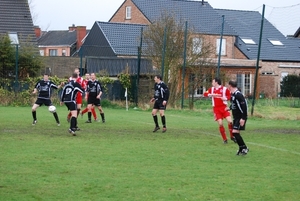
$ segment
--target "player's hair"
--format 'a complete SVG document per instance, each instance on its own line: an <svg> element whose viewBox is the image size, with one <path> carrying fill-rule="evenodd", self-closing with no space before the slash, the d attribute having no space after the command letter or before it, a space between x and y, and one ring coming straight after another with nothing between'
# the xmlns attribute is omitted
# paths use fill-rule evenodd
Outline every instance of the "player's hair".
<svg viewBox="0 0 300 201"><path fill-rule="evenodd" d="M78 74L77 73L73 73L72 76L72 78L78 78Z"/></svg>
<svg viewBox="0 0 300 201"><path fill-rule="evenodd" d="M161 80L162 80L162 76L158 74L154 76L156 77Z"/></svg>
<svg viewBox="0 0 300 201"><path fill-rule="evenodd" d="M217 77L214 78L215 82L217 82L220 86L221 84L221 79Z"/></svg>
<svg viewBox="0 0 300 201"><path fill-rule="evenodd" d="M230 86L233 87L237 87L237 82L232 80L230 80L229 83Z"/></svg>

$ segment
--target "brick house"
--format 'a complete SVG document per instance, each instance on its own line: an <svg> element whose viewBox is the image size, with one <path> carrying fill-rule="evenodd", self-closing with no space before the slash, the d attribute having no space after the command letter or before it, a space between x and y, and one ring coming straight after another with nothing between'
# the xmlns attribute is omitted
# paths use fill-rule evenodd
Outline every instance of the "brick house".
<svg viewBox="0 0 300 201"><path fill-rule="evenodd" d="M79 26L71 25L68 30L62 30L54 31L56 30L46 32L42 32L39 27L35 27L35 31L37 39L39 49L41 57L42 56L64 56L69 57L76 56L78 55L78 51L82 44L84 39L88 33L87 29L86 31L86 26Z"/></svg>
<svg viewBox="0 0 300 201"><path fill-rule="evenodd" d="M140 0L125 0L120 6L108 22L115 23L138 24L149 25L159 18L161 13L166 10L178 14L178 17L185 19L194 27L196 32L206 35L206 37L216 49L216 53L210 56L213 60L217 61L218 55L219 45L223 14L225 19L224 26L221 59L221 71L225 72L229 77L238 81L240 87L245 94L251 94L253 90L260 32L260 28L262 16L259 12L251 11L228 10L212 8L208 2L201 1L155 0L150 1ZM295 33L295 37L286 37L264 18L264 23L260 58L257 94L263 93L268 97L276 97L280 89L280 82L283 76L290 74L300 74L300 44L299 35L299 31ZM204 89L194 91L200 96Z"/></svg>

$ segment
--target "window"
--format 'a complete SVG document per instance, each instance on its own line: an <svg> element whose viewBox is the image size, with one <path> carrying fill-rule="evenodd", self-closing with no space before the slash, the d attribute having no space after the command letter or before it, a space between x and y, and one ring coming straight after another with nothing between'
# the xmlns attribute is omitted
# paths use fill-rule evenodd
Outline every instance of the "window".
<svg viewBox="0 0 300 201"><path fill-rule="evenodd" d="M131 19L131 6L127 6L126 9L126 17L124 18L128 19Z"/></svg>
<svg viewBox="0 0 300 201"><path fill-rule="evenodd" d="M19 43L18 34L15 32L12 32L8 33L9 38L11 42L11 44L18 45L19 45Z"/></svg>
<svg viewBox="0 0 300 201"><path fill-rule="evenodd" d="M221 55L226 55L226 39L222 39L222 42ZM216 50L216 54L219 55L219 52L220 48L219 50L220 46L220 39L217 39L216 44L216 48L217 46Z"/></svg>
<svg viewBox="0 0 300 201"><path fill-rule="evenodd" d="M237 74L237 87L240 88L241 92L246 96L250 94L251 94L251 75L250 73L247 73L243 74Z"/></svg>
<svg viewBox="0 0 300 201"><path fill-rule="evenodd" d="M272 45L277 46L283 46L283 43L280 43L282 42L276 39L268 39L271 44L272 42Z"/></svg>
<svg viewBox="0 0 300 201"><path fill-rule="evenodd" d="M202 85L199 83L197 83L196 79L197 79L195 74L190 74L189 79L189 83L191 84L189 92L189 96L192 97L192 96L195 97L203 97L203 95L206 90L207 89L203 86L196 87L192 85L199 85L197 84Z"/></svg>
<svg viewBox="0 0 300 201"><path fill-rule="evenodd" d="M283 78L287 76L288 74L288 72L282 72L281 75L281 81L283 81Z"/></svg>
<svg viewBox="0 0 300 201"><path fill-rule="evenodd" d="M197 54L201 53L202 45L202 40L203 39L196 37L192 39L193 47L192 52L194 53L192 54Z"/></svg>
<svg viewBox="0 0 300 201"><path fill-rule="evenodd" d="M257 44L254 42L255 41L250 38L241 38L242 41L246 44Z"/></svg>
<svg viewBox="0 0 300 201"><path fill-rule="evenodd" d="M49 56L57 56L57 49L50 49L49 52Z"/></svg>
<svg viewBox="0 0 300 201"><path fill-rule="evenodd" d="M62 51L62 56L66 56L66 50L64 48Z"/></svg>
<svg viewBox="0 0 300 201"><path fill-rule="evenodd" d="M40 51L40 56L44 56L44 50L40 50L39 53Z"/></svg>

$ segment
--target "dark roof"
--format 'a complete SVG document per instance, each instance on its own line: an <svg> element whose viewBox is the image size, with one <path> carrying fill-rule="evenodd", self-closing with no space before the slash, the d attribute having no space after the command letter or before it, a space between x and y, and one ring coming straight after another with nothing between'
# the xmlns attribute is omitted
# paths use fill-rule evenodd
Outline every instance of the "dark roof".
<svg viewBox="0 0 300 201"><path fill-rule="evenodd" d="M9 0L0 0L0 35L6 34L9 32L17 32L20 44L25 43L32 43L36 44L36 38L34 30L34 28L30 11L28 3L28 0L19 0L15 1Z"/></svg>
<svg viewBox="0 0 300 201"><path fill-rule="evenodd" d="M299 37L300 35L300 26L294 34L294 37Z"/></svg>
<svg viewBox="0 0 300 201"><path fill-rule="evenodd" d="M225 20L230 26L238 35L236 42L236 46L245 54L248 59L256 59L258 52L258 47L260 35L260 31L262 16L259 12L255 11L228 10L222 9L215 9L219 14L225 16ZM267 20L264 19L262 39L260 57L261 60L278 61L300 61L300 39L295 39L287 38ZM245 44L241 39L244 38L251 39L257 44ZM272 44L268 39L278 40L284 45L278 46Z"/></svg>
<svg viewBox="0 0 300 201"><path fill-rule="evenodd" d="M96 57L87 57L86 59L87 71L89 73L98 73L101 71L105 71L111 76L116 76L120 74L120 73L124 73L128 68L128 73L132 75L136 75L138 71L138 59L132 58L116 58ZM150 74L154 74L153 66L151 61L146 59L141 59L140 66L140 74L143 75Z"/></svg>
<svg viewBox="0 0 300 201"><path fill-rule="evenodd" d="M138 52L138 48L140 44L141 31L142 27L147 27L146 25L134 24L117 23L113 23L103 22L97 21L93 26L83 45L81 50L84 56L103 56L107 57L120 56L137 56Z"/></svg>
<svg viewBox="0 0 300 201"><path fill-rule="evenodd" d="M49 31L42 35L38 40L38 45L41 46L71 46L77 42L77 31L71 31L65 30L67 31Z"/></svg>
<svg viewBox="0 0 300 201"><path fill-rule="evenodd" d="M149 1L141 0L131 0L139 9L151 23L160 18L162 13L166 11L171 14L174 13L177 19L180 20L188 21L188 25L194 27L195 31L199 33L208 34L221 34L222 26L222 17L212 8L208 2L204 2L200 1L176 0L147 0ZM237 35L225 22L224 26L224 30L223 35Z"/></svg>

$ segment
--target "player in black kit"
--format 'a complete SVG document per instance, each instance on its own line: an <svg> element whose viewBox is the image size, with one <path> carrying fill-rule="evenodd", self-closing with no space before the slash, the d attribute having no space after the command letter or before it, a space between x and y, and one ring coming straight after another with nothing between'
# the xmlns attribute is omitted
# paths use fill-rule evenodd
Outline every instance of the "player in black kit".
<svg viewBox="0 0 300 201"><path fill-rule="evenodd" d="M52 104L50 97L51 97L51 88L58 89L62 86L60 85L58 86L50 80L49 81L49 76L48 74L44 74L43 79L36 83L35 87L32 93L34 94L38 93L38 97L36 101L32 107L32 111L33 121L32 125L36 125L37 121L36 113L36 109L44 104L46 106L51 106ZM60 122L57 114L56 111L53 114L54 117L58 126L60 126Z"/></svg>
<svg viewBox="0 0 300 201"><path fill-rule="evenodd" d="M70 124L69 133L73 134L73 136L76 136L75 131L80 130L77 125L77 116L78 116L77 112L77 107L76 98L78 93L83 93L83 90L80 84L77 82L76 81L78 77L78 75L77 73L73 73L72 75L72 79L64 86L61 96L61 106L63 102L65 104L70 112L71 112L71 117Z"/></svg>
<svg viewBox="0 0 300 201"><path fill-rule="evenodd" d="M102 123L106 123L105 122L104 112L101 106L101 101L100 103L102 92L102 88L101 84L97 79L96 81L96 77L95 73L91 73L91 80L88 81L87 86L86 92L85 99L87 99L88 105L88 121L87 119L86 123L92 123L91 118L91 112L92 108L96 106L98 109L100 113L102 119Z"/></svg>
<svg viewBox="0 0 300 201"><path fill-rule="evenodd" d="M231 101L230 110L232 110L233 120L233 128L232 132L236 140L239 147L239 150L237 151L237 155L245 155L249 152L249 148L246 145L241 135L240 134L240 130L245 130L246 123L247 119L247 103L243 94L238 90L236 81L229 81L229 86L228 88L231 92Z"/></svg>
<svg viewBox="0 0 300 201"><path fill-rule="evenodd" d="M155 83L154 88L154 96L150 101L150 102L154 102L153 111L152 109L152 114L155 125L153 132L155 132L160 129L158 122L157 114L158 110L159 110L161 118L161 123L162 121L163 128L162 132L166 132L167 128L166 127L166 120L164 112L166 109L167 102L169 98L169 90L167 86L161 79L162 79L160 75L156 75L154 78Z"/></svg>

